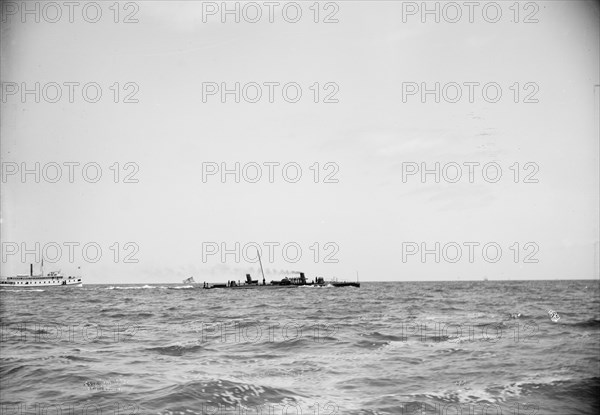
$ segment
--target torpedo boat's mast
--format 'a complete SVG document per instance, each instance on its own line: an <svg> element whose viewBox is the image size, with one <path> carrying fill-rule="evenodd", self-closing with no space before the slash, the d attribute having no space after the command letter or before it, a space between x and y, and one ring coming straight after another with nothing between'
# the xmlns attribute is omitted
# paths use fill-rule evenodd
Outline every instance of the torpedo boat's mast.
<svg viewBox="0 0 600 415"><path fill-rule="evenodd" d="M262 265L262 263L259 251L257 247L257 254L261 270L261 272L263 279L263 284L265 280L265 278L264 273Z"/></svg>

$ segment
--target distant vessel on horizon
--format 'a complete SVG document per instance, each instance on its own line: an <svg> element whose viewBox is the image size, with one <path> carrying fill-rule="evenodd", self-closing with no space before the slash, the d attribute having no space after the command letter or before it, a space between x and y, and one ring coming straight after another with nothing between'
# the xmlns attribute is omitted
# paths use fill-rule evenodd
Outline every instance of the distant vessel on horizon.
<svg viewBox="0 0 600 415"><path fill-rule="evenodd" d="M189 278L183 280L183 284L194 284L196 283L193 277L189 277Z"/></svg>
<svg viewBox="0 0 600 415"><path fill-rule="evenodd" d="M47 287L59 287L63 288L70 287L82 287L83 283L81 276L69 276L65 277L60 271L52 271L44 275L43 266L43 258L40 267L40 273L34 275L33 270L33 264L30 264L30 274L20 274L10 277L0 278L0 288L17 288L21 289Z"/></svg>

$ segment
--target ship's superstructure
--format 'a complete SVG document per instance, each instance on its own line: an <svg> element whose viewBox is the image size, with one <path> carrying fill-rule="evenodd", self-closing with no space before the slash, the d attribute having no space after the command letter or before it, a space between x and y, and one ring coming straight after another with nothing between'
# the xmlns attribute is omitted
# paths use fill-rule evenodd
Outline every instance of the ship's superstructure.
<svg viewBox="0 0 600 415"><path fill-rule="evenodd" d="M216 284L204 283L202 288L209 289L223 288L230 289L244 289L277 288L316 287L360 287L360 282L334 281L327 281L321 277L316 277L312 280L308 280L303 272L295 272L293 276L286 276L282 279L277 281L274 280L267 284L265 277L259 252L257 251L258 260L260 265L262 280L262 284L257 280L253 280L250 274L246 274L246 281L228 281L227 284Z"/></svg>

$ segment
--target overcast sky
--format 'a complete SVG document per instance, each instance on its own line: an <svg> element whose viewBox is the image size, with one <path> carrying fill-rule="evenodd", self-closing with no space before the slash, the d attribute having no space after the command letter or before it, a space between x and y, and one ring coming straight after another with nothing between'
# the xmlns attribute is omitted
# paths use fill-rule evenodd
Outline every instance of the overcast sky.
<svg viewBox="0 0 600 415"><path fill-rule="evenodd" d="M1 120L3 276L26 272L35 255L7 254L6 248L63 245L61 259L45 268L75 273L79 265L86 283L178 282L191 275L199 282L242 279L245 272L256 274L257 264L230 256L208 255L203 262L203 241L233 249L235 242L262 244L268 281L282 270L304 270L308 275L354 279L358 271L361 281L409 280L598 278L599 15L597 1L538 1L535 8L521 8L517 23L509 2L502 2L502 18L490 24L477 8L470 23L464 7L461 21L449 24L450 8L437 24L432 16L411 15L407 2L343 1L321 8L317 24L310 2L300 2L303 13L299 23L287 23L277 7L272 24L264 14L259 23L220 21L221 16L201 13L212 9L202 2L140 1L135 8L122 2L118 24L108 3L102 3L102 18L95 24L86 22L77 8L72 24L65 15L55 24L49 8L37 24L30 15L23 24L19 10L4 10L1 35L3 96ZM66 85L58 102L31 95L9 94L14 85L34 88L34 83L97 82L103 94L97 103L86 103L78 88L70 104ZM480 163L470 184L467 167L458 183L415 175L403 177L403 167L438 163ZM221 102L220 94L202 97L203 82L263 84L260 102ZM203 179L203 163L257 163L264 168L259 183L235 182L231 174L223 184L218 174ZM425 83L432 89L435 83L462 85L462 98L455 103L418 94L403 97L403 87ZM63 165L63 177L56 183L8 173L15 166L33 168L35 163ZM279 85L270 104L264 82L298 83L303 95L296 104L284 101ZM497 103L487 102L478 86L470 103L465 82L498 83L503 94ZM80 166L98 162L103 176L96 184L84 181ZM484 180L480 167L492 162L502 167L502 178L494 184ZM440 242L440 263L431 255L402 255L409 245L431 249ZM298 183L286 182L280 166L296 162L303 170ZM82 257L81 246L92 241L104 250L96 264ZM480 249L486 242L502 247L502 256L496 263L486 261ZM286 242L302 247L299 262L287 261L280 249ZM274 184L268 181L265 163L276 162ZM279 243L270 262L264 242ZM65 242L78 242L71 264ZM447 260L455 257L453 243L462 246L462 257L454 263ZM73 184L67 177L69 162L77 163ZM465 242L477 242L471 264ZM119 103L114 103L114 83L119 82ZM319 82L319 103L314 103L314 83ZM319 183L314 183L314 163L319 162ZM138 183L123 183L126 173L131 173ZM131 12L138 23L120 22ZM114 183L115 161L119 163L119 183ZM122 103L130 92L138 103ZM322 183L329 172L338 183ZM322 102L331 91L337 103ZM330 12L337 23L321 22ZM128 252L137 264L123 261ZM539 22L524 23L526 16ZM115 263L116 241L120 255ZM520 173L515 184L516 162Z"/></svg>

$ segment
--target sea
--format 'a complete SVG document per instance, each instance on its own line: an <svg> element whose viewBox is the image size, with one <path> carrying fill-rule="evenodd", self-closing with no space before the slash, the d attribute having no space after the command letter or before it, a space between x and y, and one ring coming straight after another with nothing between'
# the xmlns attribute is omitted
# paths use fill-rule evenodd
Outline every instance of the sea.
<svg viewBox="0 0 600 415"><path fill-rule="evenodd" d="M106 414L266 414L441 414L599 414L600 410L600 287L598 280L545 281L363 282L360 288L304 287L291 289L205 290L201 286L174 284L106 285L0 292L0 409L3 414Z"/></svg>

